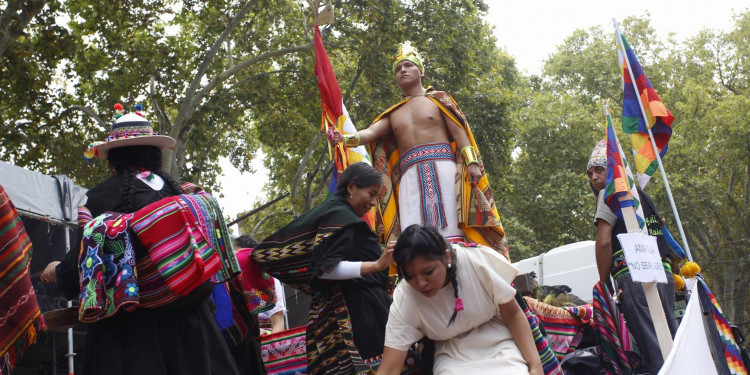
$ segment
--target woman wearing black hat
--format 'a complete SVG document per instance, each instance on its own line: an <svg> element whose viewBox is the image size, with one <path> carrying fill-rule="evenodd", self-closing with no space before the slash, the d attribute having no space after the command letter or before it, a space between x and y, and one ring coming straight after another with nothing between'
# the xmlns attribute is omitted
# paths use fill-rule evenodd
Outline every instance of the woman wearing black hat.
<svg viewBox="0 0 750 375"><path fill-rule="evenodd" d="M213 285L201 285L188 295L156 308L138 307L131 311L121 309L113 315L89 325L81 365L83 374L239 374L229 350L213 317L212 307L208 298L213 289ZM88 191L86 207L94 218L107 211L113 212L131 213L163 198L184 193L177 182L161 170L162 150L173 146L175 142L171 137L156 134L148 121L138 113L118 116L106 141L93 144L86 156L106 159L113 176ZM44 282L56 282L67 299L77 299L81 290L79 279L79 250L69 251L63 262L51 262L39 277ZM148 251L135 238L132 243L138 263L148 255ZM123 106L114 106L119 113Z"/></svg>

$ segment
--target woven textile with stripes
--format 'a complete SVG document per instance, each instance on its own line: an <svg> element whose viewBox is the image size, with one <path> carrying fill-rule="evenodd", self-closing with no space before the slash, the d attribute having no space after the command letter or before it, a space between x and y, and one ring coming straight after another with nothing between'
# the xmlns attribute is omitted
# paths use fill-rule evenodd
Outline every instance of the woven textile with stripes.
<svg viewBox="0 0 750 375"><path fill-rule="evenodd" d="M574 351L583 338L582 331L583 327L590 322L593 315L592 305L587 305L562 308L546 304L538 300L528 297L524 297L530 308L542 322L550 345L559 361L568 353Z"/></svg>
<svg viewBox="0 0 750 375"><path fill-rule="evenodd" d="M636 344L631 338L624 319L610 293L607 286L598 281L593 291L594 326L599 335L601 348L600 353L603 369L608 374L617 375L634 374L639 362L640 357Z"/></svg>
<svg viewBox="0 0 750 375"><path fill-rule="evenodd" d="M341 209L340 197L334 196L326 201L294 220L289 224L267 238L252 250L251 259L256 262L271 276L292 287L310 294L314 293L310 285L313 274L314 250L324 241L347 226L364 223L349 209Z"/></svg>
<svg viewBox="0 0 750 375"><path fill-rule="evenodd" d="M726 362L730 373L732 374L747 375L748 371L742 359L740 349L735 339L729 322L723 313L715 297L703 280L699 278L699 283L706 293L710 302L713 320L716 326Z"/></svg>
<svg viewBox="0 0 750 375"><path fill-rule="evenodd" d="M545 375L562 375L563 373L558 360L547 339L543 324L540 321L532 312L525 300L518 291L516 294L515 299L523 311L529 323L533 339L541 361L543 370Z"/></svg>
<svg viewBox="0 0 750 375"><path fill-rule="evenodd" d="M79 269L81 280L81 321L91 322L111 316L121 307L131 308L140 307L152 308L166 305L189 293L204 282L223 283L239 273L240 268L230 242L227 228L217 201L206 192L164 198L130 214L123 214L107 212L87 222L87 210L79 210L79 222L84 228L81 251L86 253L80 259ZM137 237L150 254L133 264L134 257L132 242Z"/></svg>
<svg viewBox="0 0 750 375"><path fill-rule="evenodd" d="M184 296L209 279L215 283L225 282L241 271L229 239L229 234L218 204L214 197L202 192L197 194L182 195L164 198L135 212L130 225L140 241L149 252L149 257L173 294Z"/></svg>
<svg viewBox="0 0 750 375"><path fill-rule="evenodd" d="M261 337L261 355L267 371L269 375L288 375L307 374L306 343L305 338L306 326L302 326L267 335Z"/></svg>
<svg viewBox="0 0 750 375"><path fill-rule="evenodd" d="M36 342L37 333L45 328L29 273L29 267L31 260L32 245L15 207L4 189L0 185L0 307L0 363L0 374L6 375L17 362L28 346Z"/></svg>

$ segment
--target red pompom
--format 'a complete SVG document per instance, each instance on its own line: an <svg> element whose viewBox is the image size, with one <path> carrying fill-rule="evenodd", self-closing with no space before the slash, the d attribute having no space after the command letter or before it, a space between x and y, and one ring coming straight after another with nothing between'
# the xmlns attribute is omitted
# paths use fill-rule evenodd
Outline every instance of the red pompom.
<svg viewBox="0 0 750 375"><path fill-rule="evenodd" d="M123 109L123 107L121 103L117 103L114 105L114 109L117 111L122 111Z"/></svg>

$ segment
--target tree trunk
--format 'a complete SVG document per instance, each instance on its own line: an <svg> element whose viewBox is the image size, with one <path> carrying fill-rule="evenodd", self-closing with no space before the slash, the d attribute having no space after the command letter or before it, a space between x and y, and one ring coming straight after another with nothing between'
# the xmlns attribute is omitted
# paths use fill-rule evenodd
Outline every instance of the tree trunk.
<svg viewBox="0 0 750 375"><path fill-rule="evenodd" d="M14 0L9 0L6 7L0 15L0 55L1 57L4 53L17 38L24 34L24 30L30 23L33 18L42 11L48 0L28 0L24 1Z"/></svg>

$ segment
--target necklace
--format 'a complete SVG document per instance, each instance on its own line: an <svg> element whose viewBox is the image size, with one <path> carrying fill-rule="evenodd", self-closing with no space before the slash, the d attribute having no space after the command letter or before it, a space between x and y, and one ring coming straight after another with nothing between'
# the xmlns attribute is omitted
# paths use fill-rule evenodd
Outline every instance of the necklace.
<svg viewBox="0 0 750 375"><path fill-rule="evenodd" d="M409 98L409 99L417 97L422 97L426 96L426 91L425 93L409 96L410 95L402 94L403 99L404 98Z"/></svg>

